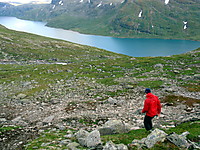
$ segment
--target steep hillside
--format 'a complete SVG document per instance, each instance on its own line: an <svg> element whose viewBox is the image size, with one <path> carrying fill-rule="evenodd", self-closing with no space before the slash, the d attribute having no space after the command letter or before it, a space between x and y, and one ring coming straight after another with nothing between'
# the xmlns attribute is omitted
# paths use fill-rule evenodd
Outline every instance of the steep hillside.
<svg viewBox="0 0 200 150"><path fill-rule="evenodd" d="M166 131L170 133L178 130L180 134L186 130L190 132L189 139L194 142L199 142L199 135L199 110L200 87L199 83L200 75L200 49L195 50L184 54L166 57L157 57L135 58L110 52L96 48L44 37L26 33L9 30L4 27L0 26L0 129L0 149L5 150L11 150L22 149L26 144L26 149L68 149L67 144L75 141L73 136L66 135L66 133L71 134L81 129L90 131L104 125L105 122L116 119L125 122L135 129L140 130L133 130L129 133L109 136L103 138L105 143L111 139L117 143L122 142L126 145L132 141L133 137L140 138L147 136L147 132L143 129L143 116L140 112L143 106L143 102L145 98L144 89L148 87L160 98L162 105L162 113L159 119L154 120L154 127L164 129L174 127L181 123L191 121L196 121L198 122L184 124L183 126ZM159 147L164 148L178 148L166 142L163 144L157 144L155 148ZM29 139L35 138L38 134L42 135L31 142Z"/></svg>
<svg viewBox="0 0 200 150"><path fill-rule="evenodd" d="M0 15L8 15L15 16L26 19L36 20L47 21L49 26L73 30L78 31L83 33L103 35L110 36L125 37L129 37L158 38L170 38L200 40L200 33L199 29L200 23L200 1L196 0L170 0L169 2L164 0L103 0L105 1L97 0L76 0L72 1L64 0L52 0L52 3L48 5L24 5L16 7L12 7L11 9L0 9Z"/></svg>

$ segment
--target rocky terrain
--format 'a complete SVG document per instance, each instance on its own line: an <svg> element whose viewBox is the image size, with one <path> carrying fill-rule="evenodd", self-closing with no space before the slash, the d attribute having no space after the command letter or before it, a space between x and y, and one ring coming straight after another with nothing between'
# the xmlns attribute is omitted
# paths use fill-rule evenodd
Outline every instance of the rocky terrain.
<svg viewBox="0 0 200 150"><path fill-rule="evenodd" d="M144 89L149 86L152 90L152 93L158 96L162 104L162 112L160 117L153 120L155 128L164 129L174 127L184 122L193 121L198 121L200 118L200 90L199 86L200 74L200 64L199 60L200 56L200 50L198 49L185 54L166 57L157 57L135 58L113 53L98 49L53 39L17 32L11 31L1 27L0 33L1 54L0 69L1 73L0 92L0 124L2 129L0 136L0 148L5 150L10 149L22 149L30 140L35 138L46 130L58 130L70 129L77 132L81 129L91 132L101 127L108 121L117 120L127 124L130 130L137 130L143 128L143 119L144 115L140 113L145 98ZM12 129L7 131L7 127Z"/></svg>

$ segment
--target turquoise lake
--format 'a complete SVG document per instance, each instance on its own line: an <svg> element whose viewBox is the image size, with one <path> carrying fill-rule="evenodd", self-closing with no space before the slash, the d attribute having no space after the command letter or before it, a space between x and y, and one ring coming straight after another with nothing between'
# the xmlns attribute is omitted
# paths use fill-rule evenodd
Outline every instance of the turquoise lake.
<svg viewBox="0 0 200 150"><path fill-rule="evenodd" d="M80 44L92 46L110 51L117 53L124 54L130 56L136 57L157 56L167 56L184 53L198 48L200 47L200 42L198 41L182 40L177 40L155 39L146 39L124 38L118 38L102 36L92 35L81 34L77 32L49 27L45 26L46 23L42 22L22 20L14 17L0 17L0 24L8 28L13 30L26 32L35 34L40 35L57 39L60 39Z"/></svg>

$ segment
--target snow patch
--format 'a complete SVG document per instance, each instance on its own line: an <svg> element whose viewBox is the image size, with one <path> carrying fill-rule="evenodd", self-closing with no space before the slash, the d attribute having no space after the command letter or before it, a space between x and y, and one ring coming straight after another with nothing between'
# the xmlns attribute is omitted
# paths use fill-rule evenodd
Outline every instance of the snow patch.
<svg viewBox="0 0 200 150"><path fill-rule="evenodd" d="M92 1L88 0L88 3L92 3L90 2Z"/></svg>
<svg viewBox="0 0 200 150"><path fill-rule="evenodd" d="M102 1L96 6L99 7L102 5Z"/></svg>
<svg viewBox="0 0 200 150"><path fill-rule="evenodd" d="M140 19L142 16L143 11L141 10L138 16Z"/></svg>
<svg viewBox="0 0 200 150"><path fill-rule="evenodd" d="M124 0L120 3L124 3L126 1Z"/></svg>
<svg viewBox="0 0 200 150"><path fill-rule="evenodd" d="M184 25L186 25L188 23L185 21L183 21Z"/></svg>
<svg viewBox="0 0 200 150"><path fill-rule="evenodd" d="M80 0L80 3L84 2L82 1L84 0Z"/></svg>
<svg viewBox="0 0 200 150"><path fill-rule="evenodd" d="M184 30L187 29L187 24L188 22L187 21L183 21L184 26L183 27Z"/></svg>
<svg viewBox="0 0 200 150"><path fill-rule="evenodd" d="M169 2L169 0L165 0L165 1L166 6Z"/></svg>
<svg viewBox="0 0 200 150"><path fill-rule="evenodd" d="M63 6L63 1L59 1L59 5Z"/></svg>
<svg viewBox="0 0 200 150"><path fill-rule="evenodd" d="M111 6L114 4L110 3L110 7Z"/></svg>
<svg viewBox="0 0 200 150"><path fill-rule="evenodd" d="M54 8L57 6L53 5L52 9L56 9Z"/></svg>

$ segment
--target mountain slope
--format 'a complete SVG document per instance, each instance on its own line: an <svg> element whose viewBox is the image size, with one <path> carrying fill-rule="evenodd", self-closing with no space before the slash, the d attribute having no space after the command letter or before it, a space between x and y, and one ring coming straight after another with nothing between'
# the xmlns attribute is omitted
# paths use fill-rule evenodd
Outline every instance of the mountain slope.
<svg viewBox="0 0 200 150"><path fill-rule="evenodd" d="M19 149L27 143L29 138L34 138L36 133L43 134L38 138L26 145L27 149L68 149L67 144L60 145L61 140L69 140L64 134L69 133L65 128L74 130L85 129L89 131L101 126L107 121L115 119L124 121L134 127L144 128L143 127L142 120L144 116L138 112L143 107L144 95L144 90L147 86L160 98L163 107L162 114L159 119L154 119L154 127L166 128L175 126L182 122L199 120L200 94L199 76L200 58L200 49L195 50L184 54L165 57L139 57L135 58L110 52L96 48L73 43L61 40L57 40L36 35L9 30L0 25L0 88L0 112L1 116L0 125L0 137L5 140L0 141L0 149ZM147 134L142 128L131 132L126 135L122 134L111 136L107 136L104 141L112 140L116 142L127 144L137 137L145 138ZM179 135L186 130L190 132L189 139L194 142L199 142L199 121L194 124L188 123L180 128L172 128L168 133L179 131ZM173 148L165 142L156 144L155 149ZM49 130L57 133L51 133L46 136Z"/></svg>
<svg viewBox="0 0 200 150"><path fill-rule="evenodd" d="M166 4L164 0L107 0L103 1L99 0L94 1L92 0L76 0L72 1L64 0L52 0L52 3L48 5L25 5L11 8L3 11L3 9L0 10L0 15L9 15L18 17L26 19L38 20L43 21L47 21L49 26L73 30L78 31L83 33L104 35L108 36L129 37L161 38L172 38L185 39L200 40L200 33L199 29L200 23L200 1L196 0L171 0Z"/></svg>

